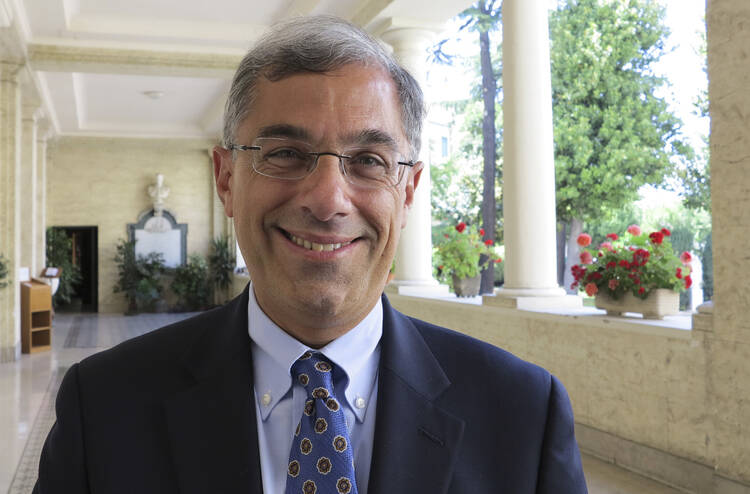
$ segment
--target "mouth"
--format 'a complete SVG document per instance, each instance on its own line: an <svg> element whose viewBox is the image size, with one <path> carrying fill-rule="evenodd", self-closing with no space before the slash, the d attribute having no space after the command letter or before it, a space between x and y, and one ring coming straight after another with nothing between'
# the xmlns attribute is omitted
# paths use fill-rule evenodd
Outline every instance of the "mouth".
<svg viewBox="0 0 750 494"><path fill-rule="evenodd" d="M318 242L294 235L282 229L281 232L286 238L298 246L311 251L320 252L332 252L347 246L351 244L354 240L327 243L323 242Z"/></svg>

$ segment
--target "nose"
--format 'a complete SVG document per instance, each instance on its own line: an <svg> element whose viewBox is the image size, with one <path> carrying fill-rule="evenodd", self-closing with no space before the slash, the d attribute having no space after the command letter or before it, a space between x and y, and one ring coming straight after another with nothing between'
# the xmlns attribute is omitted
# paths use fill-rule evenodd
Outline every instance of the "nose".
<svg viewBox="0 0 750 494"><path fill-rule="evenodd" d="M328 154L321 154L318 158L317 165L311 174L302 181L298 196L303 211L320 221L329 221L338 217L343 217L351 213L353 206L351 200L351 192L350 185L343 174L341 162L337 156Z"/></svg>

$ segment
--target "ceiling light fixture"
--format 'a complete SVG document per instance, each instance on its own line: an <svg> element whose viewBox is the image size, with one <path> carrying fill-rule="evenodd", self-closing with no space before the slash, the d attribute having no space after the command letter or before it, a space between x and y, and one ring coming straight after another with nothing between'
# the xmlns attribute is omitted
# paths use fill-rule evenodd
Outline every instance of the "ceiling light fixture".
<svg viewBox="0 0 750 494"><path fill-rule="evenodd" d="M165 93L163 92L165 91L153 90L147 90L141 92L143 95L153 100L157 100L163 97Z"/></svg>

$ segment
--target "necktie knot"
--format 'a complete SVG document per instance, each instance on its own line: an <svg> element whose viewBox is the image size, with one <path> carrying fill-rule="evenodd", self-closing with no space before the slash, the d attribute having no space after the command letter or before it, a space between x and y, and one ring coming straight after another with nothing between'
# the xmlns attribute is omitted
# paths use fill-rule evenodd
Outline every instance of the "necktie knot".
<svg viewBox="0 0 750 494"><path fill-rule="evenodd" d="M298 381L305 389L309 397L326 400L325 399L333 396L333 364L321 354L313 353L308 351L295 362L292 367L292 373Z"/></svg>

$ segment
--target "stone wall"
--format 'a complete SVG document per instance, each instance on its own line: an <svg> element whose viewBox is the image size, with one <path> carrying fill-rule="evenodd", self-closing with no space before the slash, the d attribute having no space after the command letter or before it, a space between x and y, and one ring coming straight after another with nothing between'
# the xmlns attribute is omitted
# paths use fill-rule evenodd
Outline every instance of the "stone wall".
<svg viewBox="0 0 750 494"><path fill-rule="evenodd" d="M47 226L98 226L99 280L99 312L121 312L125 310L125 300L122 294L112 292L118 272L113 261L118 239L127 239L127 224L136 222L139 214L151 208L152 203L146 188L155 182L156 173L165 175L165 185L171 189L166 202L167 209L176 215L177 222L188 224L187 247L188 254L195 252L206 255L214 229L212 224L214 207L213 174L208 152L215 143L207 140L126 139L62 137L56 145L47 170Z"/></svg>
<svg viewBox="0 0 750 494"><path fill-rule="evenodd" d="M708 340L709 382L709 401L715 422L715 432L708 450L718 471L740 477L750 484L750 318L746 315L750 302L750 255L747 250L750 237L750 100L750 4L747 0L708 0L707 7L709 91L711 122L710 148L711 156L715 298L715 335Z"/></svg>

